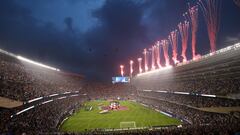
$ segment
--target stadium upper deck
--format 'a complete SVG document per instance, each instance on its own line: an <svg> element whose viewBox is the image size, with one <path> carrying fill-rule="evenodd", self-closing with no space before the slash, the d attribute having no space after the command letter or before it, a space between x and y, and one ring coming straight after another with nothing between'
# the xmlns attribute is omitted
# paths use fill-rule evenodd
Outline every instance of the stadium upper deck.
<svg viewBox="0 0 240 135"><path fill-rule="evenodd" d="M155 90L176 91L180 91L200 93L209 94L223 95L227 95L231 93L239 93L240 84L238 80L240 76L240 43L233 45L217 51L213 55L213 53L201 57L201 59L182 64L177 65L176 67L157 70L144 73L136 75L132 80L132 84L136 86L139 90L148 89Z"/></svg>
<svg viewBox="0 0 240 135"><path fill-rule="evenodd" d="M31 99L47 95L58 93L62 93L68 91L72 92L73 91L79 91L82 87L84 83L84 77L80 75L72 74L61 71L59 69L52 67L39 63L33 61L20 56L17 56L13 54L0 49L0 96L12 99L23 101L31 100Z"/></svg>

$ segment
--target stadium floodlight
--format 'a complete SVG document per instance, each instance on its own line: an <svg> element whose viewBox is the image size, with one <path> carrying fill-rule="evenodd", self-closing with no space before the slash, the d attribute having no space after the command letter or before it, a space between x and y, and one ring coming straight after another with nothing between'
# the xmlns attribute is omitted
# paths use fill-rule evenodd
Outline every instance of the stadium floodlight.
<svg viewBox="0 0 240 135"><path fill-rule="evenodd" d="M199 94L202 96L207 97L216 97L216 95L203 94Z"/></svg>
<svg viewBox="0 0 240 135"><path fill-rule="evenodd" d="M151 92L153 90L142 90L145 92Z"/></svg>
<svg viewBox="0 0 240 135"><path fill-rule="evenodd" d="M32 106L30 107L29 107L20 111L15 114L18 115L31 109L35 107L36 106Z"/></svg>
<svg viewBox="0 0 240 135"><path fill-rule="evenodd" d="M188 92L174 92L174 94L178 94L187 95L191 94Z"/></svg>
<svg viewBox="0 0 240 135"><path fill-rule="evenodd" d="M120 65L120 70L122 78L124 75L124 66L122 65Z"/></svg>
<svg viewBox="0 0 240 135"><path fill-rule="evenodd" d="M163 93L167 93L167 91L158 90L158 91L155 92Z"/></svg>
<svg viewBox="0 0 240 135"><path fill-rule="evenodd" d="M49 100L46 101L41 103L43 106L45 104L53 101L53 99Z"/></svg>
<svg viewBox="0 0 240 135"><path fill-rule="evenodd" d="M26 102L30 103L41 99L43 99L43 97L40 97L32 99Z"/></svg>
<svg viewBox="0 0 240 135"><path fill-rule="evenodd" d="M60 94L53 94L49 95L49 97L51 97L59 95Z"/></svg>
<svg viewBox="0 0 240 135"><path fill-rule="evenodd" d="M47 65L45 65L41 63L36 62L29 59L25 58L21 56L17 56L17 59L30 63L35 65L43 67L49 69L57 71L59 71L61 70Z"/></svg>
<svg viewBox="0 0 240 135"><path fill-rule="evenodd" d="M61 99L65 99L66 97L67 96L63 96L63 97L56 98L60 100Z"/></svg>

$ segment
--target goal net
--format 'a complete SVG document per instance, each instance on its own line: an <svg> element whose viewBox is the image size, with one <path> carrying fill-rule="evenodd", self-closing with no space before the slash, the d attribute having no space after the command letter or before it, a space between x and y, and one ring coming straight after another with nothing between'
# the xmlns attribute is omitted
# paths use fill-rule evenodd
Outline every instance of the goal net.
<svg viewBox="0 0 240 135"><path fill-rule="evenodd" d="M130 121L126 122L120 122L120 128L136 128L136 124L135 121Z"/></svg>

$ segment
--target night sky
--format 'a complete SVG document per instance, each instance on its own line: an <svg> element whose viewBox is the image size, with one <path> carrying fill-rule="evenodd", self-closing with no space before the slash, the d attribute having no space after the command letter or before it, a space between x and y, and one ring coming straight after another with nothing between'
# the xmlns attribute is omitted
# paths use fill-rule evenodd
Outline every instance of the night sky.
<svg viewBox="0 0 240 135"><path fill-rule="evenodd" d="M136 59L142 56L142 50L151 46L157 40L167 38L169 32L177 28L177 24L185 19L181 16L189 8L187 3L194 4L195 0L0 0L0 48L61 69L66 71L78 73L85 75L89 79L94 80L111 81L111 77L119 74L119 64L125 64L127 69L131 58L137 63ZM232 0L222 0L221 23L217 47L219 49L229 45L240 39L240 8L235 5ZM197 46L197 52L202 55L208 53L210 49L206 26L201 13L199 14L199 26ZM189 43L188 58L192 57Z"/></svg>

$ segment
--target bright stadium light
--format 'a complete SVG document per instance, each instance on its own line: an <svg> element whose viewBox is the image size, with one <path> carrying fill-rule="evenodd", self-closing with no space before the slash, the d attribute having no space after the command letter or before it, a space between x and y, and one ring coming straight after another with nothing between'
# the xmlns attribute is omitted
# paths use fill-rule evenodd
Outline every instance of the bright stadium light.
<svg viewBox="0 0 240 135"><path fill-rule="evenodd" d="M155 92L163 93L167 93L167 91L158 90L158 91Z"/></svg>
<svg viewBox="0 0 240 135"><path fill-rule="evenodd" d="M64 97L60 97L57 99L63 99L68 97L65 96Z"/></svg>
<svg viewBox="0 0 240 135"><path fill-rule="evenodd" d="M15 114L18 115L29 110L34 108L36 106L32 106L30 107L29 107L20 111Z"/></svg>
<svg viewBox="0 0 240 135"><path fill-rule="evenodd" d="M153 90L142 90L145 92L151 92Z"/></svg>
<svg viewBox="0 0 240 135"><path fill-rule="evenodd" d="M45 104L53 101L53 99L49 100L46 101L41 103L43 106Z"/></svg>
<svg viewBox="0 0 240 135"><path fill-rule="evenodd" d="M45 65L41 63L36 62L29 59L25 58L21 56L17 56L17 59L27 62L32 64L46 68L57 71L59 71L61 70L50 66Z"/></svg>
<svg viewBox="0 0 240 135"><path fill-rule="evenodd" d="M32 99L26 102L30 103L41 99L43 99L43 97L40 97Z"/></svg>
<svg viewBox="0 0 240 135"><path fill-rule="evenodd" d="M189 95L191 93L185 92L173 92L176 94Z"/></svg>
<svg viewBox="0 0 240 135"><path fill-rule="evenodd" d="M216 97L216 95L203 94L199 94L202 96L207 97Z"/></svg>

